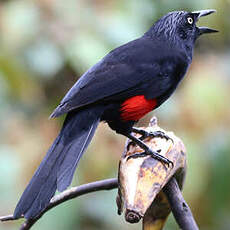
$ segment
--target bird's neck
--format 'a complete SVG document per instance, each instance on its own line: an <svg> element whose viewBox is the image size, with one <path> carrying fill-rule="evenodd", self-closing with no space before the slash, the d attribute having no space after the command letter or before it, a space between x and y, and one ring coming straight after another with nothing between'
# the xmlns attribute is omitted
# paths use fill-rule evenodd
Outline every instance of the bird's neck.
<svg viewBox="0 0 230 230"><path fill-rule="evenodd" d="M180 39L178 39L174 37L170 38L164 34L153 34L149 31L142 36L148 38L154 42L161 42L159 43L165 42L166 46L173 50L179 50L179 51L184 53L184 54L188 59L189 63L190 62L192 61L194 44L190 42L185 42Z"/></svg>

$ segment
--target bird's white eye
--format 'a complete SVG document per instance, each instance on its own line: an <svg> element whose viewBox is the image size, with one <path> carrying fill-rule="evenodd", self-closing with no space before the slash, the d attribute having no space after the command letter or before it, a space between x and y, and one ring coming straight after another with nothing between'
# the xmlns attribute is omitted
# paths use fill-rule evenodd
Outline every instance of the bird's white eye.
<svg viewBox="0 0 230 230"><path fill-rule="evenodd" d="M187 20L187 21L189 24L193 24L193 18L192 17L188 17Z"/></svg>

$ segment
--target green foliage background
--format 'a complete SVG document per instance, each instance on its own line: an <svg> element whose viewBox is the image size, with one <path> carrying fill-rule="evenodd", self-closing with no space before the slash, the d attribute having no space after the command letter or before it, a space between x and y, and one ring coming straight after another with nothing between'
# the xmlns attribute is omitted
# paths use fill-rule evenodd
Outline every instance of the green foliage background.
<svg viewBox="0 0 230 230"><path fill-rule="evenodd" d="M160 1L146 0L64 0L1 0L0 5L0 158L0 216L12 213L17 202L26 185L61 127L62 119L48 120L49 115L70 87L85 71L112 49L141 35L161 16L169 11L178 10L195 10L211 8L217 9L217 14L202 19L200 23L221 30L218 34L202 37L197 44L192 65L186 77L172 98L155 112L162 127L175 132L185 143L188 156L188 171L184 191L184 195L190 206L201 230L229 229L230 223L230 134L229 130L230 126L230 19L229 14L230 0L206 0L200 1L164 0ZM141 224L131 225L125 222L123 217L117 216L115 201L116 191L90 194L62 205L48 213L35 225L34 229L85 229L89 230L106 229L141 229ZM106 125L101 124L89 149L79 164L73 185L116 176L119 158L123 150L125 138L110 131ZM18 229L22 220L0 224L0 229L11 230ZM174 219L170 216L166 229L177 229ZM146 125L152 114L144 118L139 124Z"/></svg>

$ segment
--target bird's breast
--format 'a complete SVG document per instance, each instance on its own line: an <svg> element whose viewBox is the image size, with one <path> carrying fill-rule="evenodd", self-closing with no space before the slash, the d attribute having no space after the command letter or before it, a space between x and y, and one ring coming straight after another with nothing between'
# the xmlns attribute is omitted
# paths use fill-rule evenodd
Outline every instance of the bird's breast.
<svg viewBox="0 0 230 230"><path fill-rule="evenodd" d="M121 105L120 109L121 115L121 119L124 121L137 121L140 119L149 112L153 110L157 105L157 100L155 99L146 99L144 95L138 95L125 100Z"/></svg>

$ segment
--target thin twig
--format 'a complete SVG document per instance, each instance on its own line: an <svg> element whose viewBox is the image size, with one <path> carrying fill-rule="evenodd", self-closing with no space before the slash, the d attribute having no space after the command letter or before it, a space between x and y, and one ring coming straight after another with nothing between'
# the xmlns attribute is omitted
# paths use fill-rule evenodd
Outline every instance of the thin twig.
<svg viewBox="0 0 230 230"><path fill-rule="evenodd" d="M20 230L27 230L31 228L45 213L54 207L64 202L82 195L93 192L103 190L108 190L112 189L117 188L118 184L117 179L113 178L114 179L108 179L90 183L86 184L76 187L71 188L53 197L49 204L36 218L27 220L21 225ZM172 211L175 218L177 222L181 229L186 230L198 230L198 228L189 207L185 201L182 195L176 180L175 178L172 178L163 189L163 190L167 197L171 206ZM15 220L12 215L7 215L9 216L4 216L0 217L0 220L3 221Z"/></svg>
<svg viewBox="0 0 230 230"><path fill-rule="evenodd" d="M197 230L199 229L195 221L191 211L188 205L184 199L180 190L177 182L175 178L173 176L163 189L164 192L167 197L171 207L172 211L173 214L178 224L182 230Z"/></svg>
<svg viewBox="0 0 230 230"><path fill-rule="evenodd" d="M75 187L69 189L55 196L51 199L50 203L38 216L33 219L29 219L24 222L20 228L20 230L27 230L31 228L45 213L54 207L66 201L77 197L85 194L102 190L108 190L112 189L117 188L118 184L118 182L116 178L112 178L114 179L108 179L94 182ZM9 216L4 216L0 217L0 220L3 221L15 220L15 218L13 218L13 215L7 215ZM24 216L20 217L23 218L23 217Z"/></svg>

